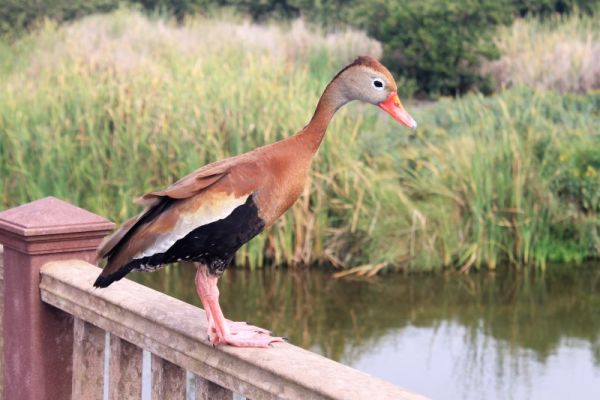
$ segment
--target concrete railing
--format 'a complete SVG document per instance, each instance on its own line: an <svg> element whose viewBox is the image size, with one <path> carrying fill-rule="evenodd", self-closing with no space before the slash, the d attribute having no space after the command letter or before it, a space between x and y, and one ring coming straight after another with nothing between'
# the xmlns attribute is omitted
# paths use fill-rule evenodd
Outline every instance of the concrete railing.
<svg viewBox="0 0 600 400"><path fill-rule="evenodd" d="M109 221L53 198L49 198L0 213L0 240L4 245L4 265L0 267L0 303L4 295L5 307L2 326L4 341L4 387L0 382L3 398L25 400L54 399L192 399L213 400L232 399L235 393L250 399L423 399L396 386L287 343L277 343L266 349L235 348L226 346L213 347L206 338L207 325L204 311L126 279L100 290L91 287L100 269L88 263L99 241L113 226Z"/></svg>

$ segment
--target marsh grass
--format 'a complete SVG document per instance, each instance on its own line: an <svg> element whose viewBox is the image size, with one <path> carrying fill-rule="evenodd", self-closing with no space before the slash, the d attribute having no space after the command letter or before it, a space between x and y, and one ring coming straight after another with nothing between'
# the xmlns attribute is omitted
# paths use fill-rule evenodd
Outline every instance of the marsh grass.
<svg viewBox="0 0 600 400"><path fill-rule="evenodd" d="M381 45L356 31L327 34L309 29L299 21L289 26L257 26L238 21L190 20L179 26L160 18L150 19L132 11L122 10L113 14L91 17L60 27L48 23L14 44L0 43L0 134L0 200L4 208L52 194L120 222L139 211L131 201L147 191L162 187L202 165L291 135L306 124L326 83L343 66L359 54L380 55ZM254 268L270 263L293 265L327 263L364 274L395 267L425 269L459 266L464 270L477 266L494 267L505 262L543 266L549 261L578 260L599 254L597 208L580 206L582 199L593 200L572 171L598 170L595 157L580 157L581 149L598 149L598 96L567 96L515 88L489 99L474 95L458 100L446 100L416 109L408 105L421 125L415 136L369 105L352 104L338 113L314 162L309 186L294 207L265 234L259 236L237 253L236 263ZM600 187L591 175L586 187Z"/></svg>
<svg viewBox="0 0 600 400"><path fill-rule="evenodd" d="M564 92L587 92L600 89L600 18L596 15L582 15L574 14L570 16L556 16L541 20L533 18L527 19L517 19L512 26L500 28L495 37L495 43L502 55L500 59L483 64L483 72L491 74L499 88L505 88L516 85L526 85L533 88L545 90L552 89Z"/></svg>
<svg viewBox="0 0 600 400"><path fill-rule="evenodd" d="M598 255L598 208L583 210L578 201L587 195L579 191L573 198L564 197L564 185L559 181L563 170L598 168L598 157L580 162L567 155L585 148L597 154L600 149L598 96L563 96L550 92L533 92L529 89L516 89L491 98L471 96L455 101L441 101L429 114L437 121L425 125L422 135L424 145L412 160L414 168L404 168L408 173L403 186L425 207L422 212L433 226L422 229L427 233L425 243L431 243L423 253L435 256L432 264L459 264L465 271L474 265L485 265L492 268L505 261L518 265L536 264L543 267L547 261L582 261L585 257ZM594 175L594 197L599 193L600 180ZM581 177L572 176L575 182Z"/></svg>

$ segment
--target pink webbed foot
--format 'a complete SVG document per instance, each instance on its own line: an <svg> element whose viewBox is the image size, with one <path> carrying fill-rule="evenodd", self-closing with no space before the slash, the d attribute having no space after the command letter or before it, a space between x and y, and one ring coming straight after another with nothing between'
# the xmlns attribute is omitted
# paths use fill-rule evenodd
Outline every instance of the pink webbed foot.
<svg viewBox="0 0 600 400"><path fill-rule="evenodd" d="M258 347L265 348L271 343L285 341L280 337L274 337L270 335L271 332L265 329L248 324L245 322L237 322L225 320L224 334L220 335L219 330L213 321L209 316L209 321L208 336L209 340L213 345L226 344L239 347Z"/></svg>
<svg viewBox="0 0 600 400"><path fill-rule="evenodd" d="M267 348L271 343L284 342L284 338L271 336L268 330L248 324L245 322L234 322L225 319L219 305L218 300L219 294L217 286L218 277L210 276L205 266L199 264L196 279L196 286L205 310L208 322L208 332L209 341L214 345L223 344L241 347L252 347Z"/></svg>
<svg viewBox="0 0 600 400"><path fill-rule="evenodd" d="M269 335L271 334L271 332L263 328L248 324L247 322L237 322L228 320L224 320L231 334L238 334L242 332L251 332ZM209 315L208 319L209 325L208 332L210 338L218 331L212 319Z"/></svg>
<svg viewBox="0 0 600 400"><path fill-rule="evenodd" d="M231 346L242 347L268 347L272 343L284 342L284 339L280 337L268 335L262 333L247 331L242 331L235 334L232 333L222 338L216 335L214 344L227 344Z"/></svg>
<svg viewBox="0 0 600 400"><path fill-rule="evenodd" d="M228 325L232 334L235 334L241 332L252 332L269 335L272 333L268 330L263 328L248 324L247 322L242 321L238 321L238 322L226 320L226 322Z"/></svg>

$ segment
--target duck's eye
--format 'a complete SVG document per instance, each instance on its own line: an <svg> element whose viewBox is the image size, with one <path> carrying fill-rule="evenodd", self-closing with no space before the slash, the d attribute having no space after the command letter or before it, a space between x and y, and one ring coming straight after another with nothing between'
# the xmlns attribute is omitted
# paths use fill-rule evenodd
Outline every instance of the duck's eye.
<svg viewBox="0 0 600 400"><path fill-rule="evenodd" d="M374 87L378 89L382 89L384 86L383 80L375 78L377 79L373 79L372 83Z"/></svg>

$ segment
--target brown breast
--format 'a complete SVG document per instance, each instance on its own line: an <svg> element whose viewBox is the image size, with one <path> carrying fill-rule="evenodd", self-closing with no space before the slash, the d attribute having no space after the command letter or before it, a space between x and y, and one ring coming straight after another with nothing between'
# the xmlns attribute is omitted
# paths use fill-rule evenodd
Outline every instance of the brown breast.
<svg viewBox="0 0 600 400"><path fill-rule="evenodd" d="M304 189L311 163L313 153L306 148L296 136L269 146L258 158L262 166L261 171L264 175L260 178L261 182L255 193L255 199L260 211L260 216L268 227L287 210L293 205Z"/></svg>

